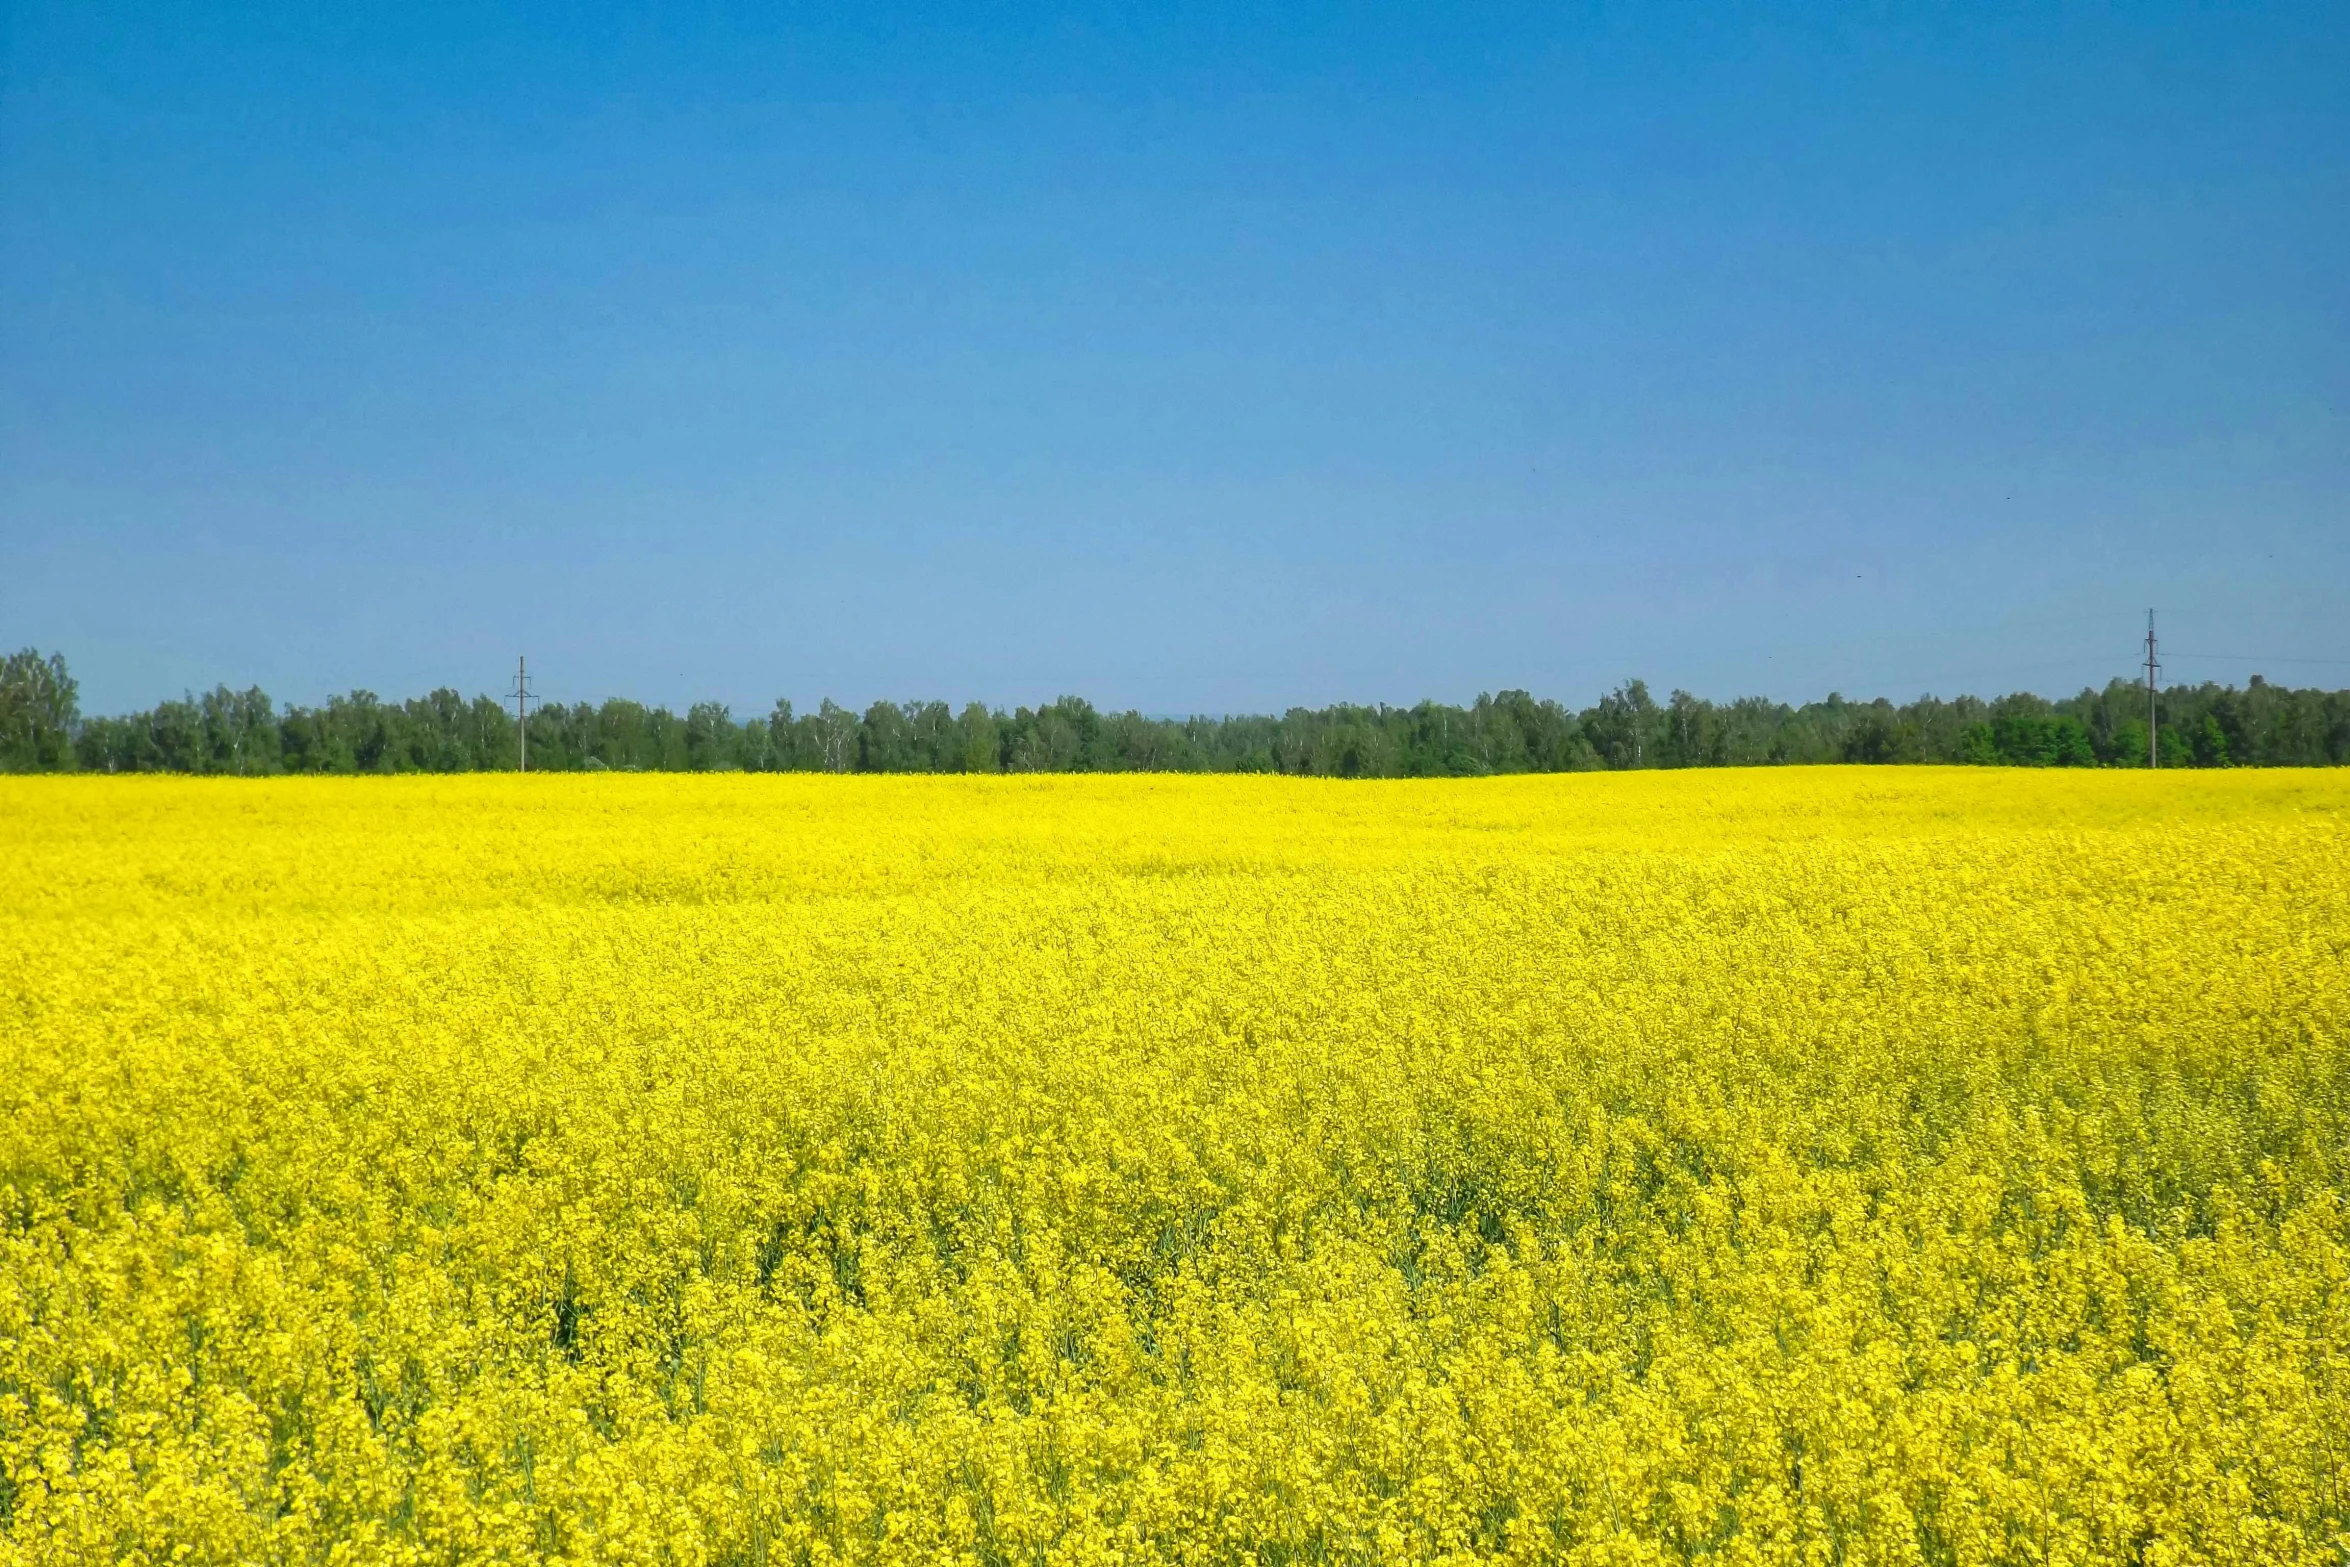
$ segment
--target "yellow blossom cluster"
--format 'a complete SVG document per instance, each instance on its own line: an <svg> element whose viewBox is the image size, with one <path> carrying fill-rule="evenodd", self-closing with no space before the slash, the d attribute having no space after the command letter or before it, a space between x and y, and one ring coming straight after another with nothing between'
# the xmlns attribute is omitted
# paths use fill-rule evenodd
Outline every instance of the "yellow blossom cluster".
<svg viewBox="0 0 2350 1567"><path fill-rule="evenodd" d="M1249 778L483 777L364 780L0 779L0 1562L1293 1563L1319 1562L2342 1563L2350 1522L2350 775L1850 768L1356 784Z"/></svg>

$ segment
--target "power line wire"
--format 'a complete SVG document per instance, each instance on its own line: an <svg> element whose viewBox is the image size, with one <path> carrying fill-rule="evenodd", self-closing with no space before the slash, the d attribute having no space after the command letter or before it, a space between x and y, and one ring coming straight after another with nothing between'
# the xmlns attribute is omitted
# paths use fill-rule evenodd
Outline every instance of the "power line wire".
<svg viewBox="0 0 2350 1567"><path fill-rule="evenodd" d="M2350 665L2350 659L2342 659L2252 655L2233 655L2210 653L2174 652L2173 658L2192 658L2244 662L2292 664L2312 664L2341 666Z"/></svg>

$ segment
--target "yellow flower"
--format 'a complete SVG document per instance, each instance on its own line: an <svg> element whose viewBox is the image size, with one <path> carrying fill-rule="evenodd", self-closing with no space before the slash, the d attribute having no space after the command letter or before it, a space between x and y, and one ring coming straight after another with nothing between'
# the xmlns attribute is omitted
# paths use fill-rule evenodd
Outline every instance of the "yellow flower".
<svg viewBox="0 0 2350 1567"><path fill-rule="evenodd" d="M2320 773L2108 774L1833 768L1357 785L1254 778L495 777L335 780L0 778L0 1562L1662 1562L2340 1562L2350 1517L2350 777Z"/></svg>

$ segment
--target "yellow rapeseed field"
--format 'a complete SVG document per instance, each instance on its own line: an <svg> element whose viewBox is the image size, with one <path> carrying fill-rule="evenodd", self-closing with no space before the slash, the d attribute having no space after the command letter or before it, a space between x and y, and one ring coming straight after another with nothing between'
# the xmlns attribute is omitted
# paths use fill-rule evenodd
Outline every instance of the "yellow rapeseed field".
<svg viewBox="0 0 2350 1567"><path fill-rule="evenodd" d="M1242 1562L2335 1563L2350 1538L2350 774L2098 774L1916 768L1758 771L1377 784L1222 778L487 777L379 780L0 779L0 1562Z"/></svg>

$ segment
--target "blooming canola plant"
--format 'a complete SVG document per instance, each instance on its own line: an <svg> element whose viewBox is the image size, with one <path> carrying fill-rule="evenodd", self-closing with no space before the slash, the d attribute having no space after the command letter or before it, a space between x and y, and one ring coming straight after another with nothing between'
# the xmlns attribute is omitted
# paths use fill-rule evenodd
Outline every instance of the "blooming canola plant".
<svg viewBox="0 0 2350 1567"><path fill-rule="evenodd" d="M0 1560L838 1562L1774 1561L1812 1563L2342 1561L2350 1500L2350 776L1841 768L1347 784L1268 778L477 777L369 780L0 779Z"/></svg>

